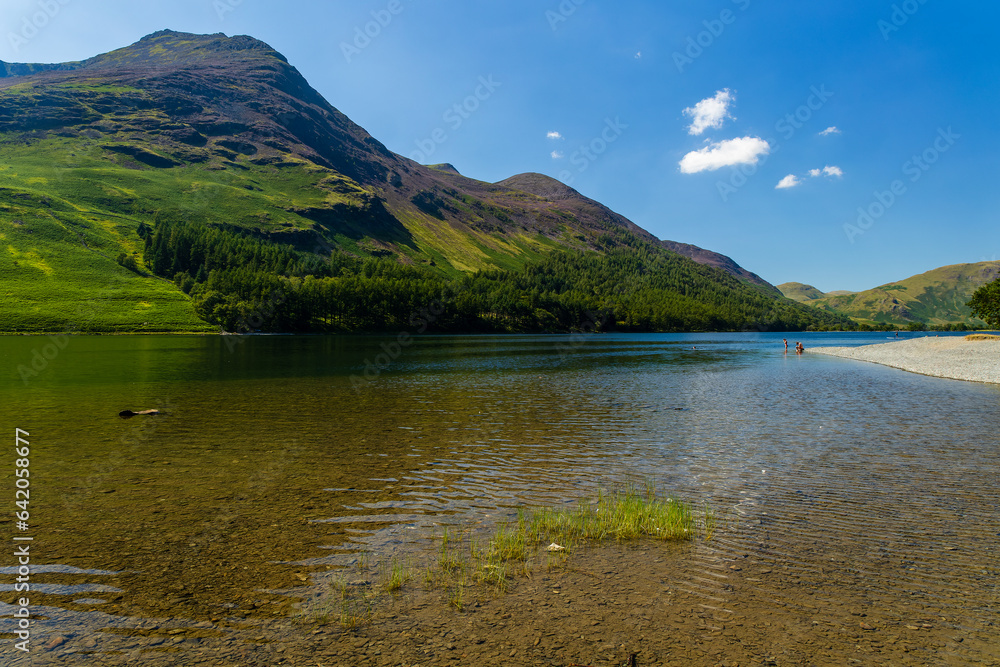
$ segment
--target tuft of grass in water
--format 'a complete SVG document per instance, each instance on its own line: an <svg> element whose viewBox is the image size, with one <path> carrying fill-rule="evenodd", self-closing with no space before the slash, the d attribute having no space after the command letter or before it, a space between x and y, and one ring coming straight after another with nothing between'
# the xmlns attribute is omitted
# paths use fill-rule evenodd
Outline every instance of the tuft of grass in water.
<svg viewBox="0 0 1000 667"><path fill-rule="evenodd" d="M335 579L330 582L330 587L337 598L342 599L347 597L348 593L348 584L345 577L342 576L336 579Z"/></svg>
<svg viewBox="0 0 1000 667"><path fill-rule="evenodd" d="M442 543L439 554L438 563L439 569L445 572L458 573L464 575L470 566L469 557L461 547L460 545L456 546L446 527L442 539Z"/></svg>
<svg viewBox="0 0 1000 667"><path fill-rule="evenodd" d="M704 511L703 526L703 533L706 540L711 540L716 529L717 523L715 512L706 506Z"/></svg>
<svg viewBox="0 0 1000 667"><path fill-rule="evenodd" d="M520 523L516 525L501 524L496 530L488 542L483 554L487 562L496 563L512 560L524 560L527 556L527 537L524 524Z"/></svg>
<svg viewBox="0 0 1000 667"><path fill-rule="evenodd" d="M527 565L530 538L528 526L529 522L523 509L519 509L517 523L504 523L499 525L482 548L477 540L473 541L471 553L473 558L479 562L474 577L498 592L505 592L509 587L508 578L515 570L527 576L528 572Z"/></svg>
<svg viewBox="0 0 1000 667"><path fill-rule="evenodd" d="M996 335L988 334L976 333L978 334L972 334L965 336L965 340L972 341L1000 341L1000 335Z"/></svg>
<svg viewBox="0 0 1000 667"><path fill-rule="evenodd" d="M672 540L692 540L699 534L710 540L717 528L716 514L707 507L696 516L690 506L675 499L658 497L653 483L631 485L610 491L600 490L596 500L583 500L572 506L561 508L519 509L516 520L501 523L486 537L478 538L452 528L444 528L436 563L432 561L417 569L395 557L379 566L380 578L377 584L349 585L344 577L331 581L332 601L312 615L317 623L326 623L337 617L345 630L372 620L372 602L381 592L396 593L415 577L421 577L426 590L442 589L449 605L460 611L466 606L468 587L477 592L486 589L498 594L506 593L517 576L530 577L533 564L549 570L566 566L575 546L585 541L649 539ZM369 569L370 554L362 551L355 565L360 572ZM539 550L552 540L563 548L556 551Z"/></svg>
<svg viewBox="0 0 1000 667"><path fill-rule="evenodd" d="M373 615L371 601L369 598L365 597L360 601L349 597L341 601L340 614L339 621L342 628L346 630L355 628L362 624L370 621Z"/></svg>
<svg viewBox="0 0 1000 667"><path fill-rule="evenodd" d="M644 494L632 486L616 491L608 492L600 491L596 505L582 500L574 509L558 509L547 508L539 510L532 516L532 530L539 535L546 535L569 540L601 540L611 538L618 540L629 540L645 537L662 540L686 540L695 538L696 524L694 514L688 505L672 498L661 499L656 496L655 489L651 484L647 484Z"/></svg>
<svg viewBox="0 0 1000 667"><path fill-rule="evenodd" d="M631 485L615 491L599 491L596 503L583 500L571 508L542 508L528 512L520 508L516 522L500 523L486 541L471 540L471 557L477 562L473 575L476 581L489 586L500 593L509 589L509 579L516 575L530 576L529 559L535 552L535 545L551 541L558 543L562 550L545 553L545 567L550 570L564 565L575 544L581 541L613 539L621 541L648 538L663 540L692 540L699 532L710 540L716 529L716 516L706 506L703 519L699 522L690 506L675 499L658 497L654 483L648 481L642 486ZM446 536L442 546L442 569L465 574L469 562L463 561L461 570Z"/></svg>
<svg viewBox="0 0 1000 667"><path fill-rule="evenodd" d="M393 593L399 591L412 577L412 569L405 563L394 557L389 563L387 568L383 572L383 577L382 586L388 592Z"/></svg>
<svg viewBox="0 0 1000 667"><path fill-rule="evenodd" d="M451 590L449 598L449 604L454 607L459 611L463 610L464 602L464 592L465 586L463 582L459 581L455 585Z"/></svg>
<svg viewBox="0 0 1000 667"><path fill-rule="evenodd" d="M331 581L330 586L332 595L319 606L314 608L309 615L311 621L320 625L326 625L336 620L343 629L351 629L371 620L373 614L372 609L372 599L363 590L359 596L352 591L344 576Z"/></svg>
<svg viewBox="0 0 1000 667"><path fill-rule="evenodd" d="M370 553L366 550L361 550L359 553L358 559L356 563L359 572L363 572L367 570L370 564Z"/></svg>
<svg viewBox="0 0 1000 667"><path fill-rule="evenodd" d="M318 625L322 625L324 626L330 623L333 613L331 604L328 602L318 608L314 608L308 615L309 620Z"/></svg>
<svg viewBox="0 0 1000 667"><path fill-rule="evenodd" d="M509 587L508 575L509 573L509 565L505 562L500 563L486 563L481 565L477 573L478 580L498 592L506 592Z"/></svg>

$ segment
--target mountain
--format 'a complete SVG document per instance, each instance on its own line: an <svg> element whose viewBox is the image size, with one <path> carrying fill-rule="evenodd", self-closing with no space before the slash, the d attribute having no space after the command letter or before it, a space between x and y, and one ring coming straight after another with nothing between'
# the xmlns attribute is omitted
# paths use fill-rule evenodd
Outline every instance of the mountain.
<svg viewBox="0 0 1000 667"><path fill-rule="evenodd" d="M1000 262L990 261L941 267L906 279L857 293L838 294L833 292L825 294L800 283L786 283L778 287L785 295L827 312L846 315L862 323L904 325L915 322L931 325L964 324L971 326L983 326L983 322L973 317L966 304L977 288L1000 277ZM811 293L813 289L817 295L810 298L797 298Z"/></svg>
<svg viewBox="0 0 1000 667"><path fill-rule="evenodd" d="M827 296L823 292L813 286L797 282L787 282L777 286L777 289L787 298L800 302L806 302Z"/></svg>
<svg viewBox="0 0 1000 667"><path fill-rule="evenodd" d="M106 329L113 320L112 330L192 330L206 326L180 270L200 248L182 248L148 247L154 236L140 236L145 228L169 227L194 239L198 225L230 236L197 237L234 257L254 258L271 251L237 240L244 237L274 246L289 246L297 253L272 271L289 276L287 267L308 265L301 257L389 258L405 266L422 267L453 280L480 270L521 270L558 251L610 252L650 247L678 253L728 276L780 299L776 289L724 256L692 246L663 242L620 215L555 180L539 174L523 174L492 184L463 176L451 165L424 166L395 154L326 101L282 55L263 42L247 36L200 35L161 30L125 48L82 61L52 65L0 63L0 231L10 252L0 257L0 330ZM698 265L670 260L680 286ZM201 285L212 268L207 260L187 277ZM151 251L158 256L156 268L144 261Z"/></svg>
<svg viewBox="0 0 1000 667"><path fill-rule="evenodd" d="M596 206L593 215L579 215L578 195L568 207L542 195L529 197L509 181L494 185L463 177L450 164L428 168L393 153L324 100L281 55L262 42L249 37L201 36L164 31L145 37L132 46L79 62L53 66L4 64L4 71L23 75L0 81L0 134L15 135L32 151L73 147L53 167L79 186L70 169L116 170L135 194L132 213L141 199L143 212L174 216L216 218L307 250L318 244L361 254L387 251L417 262L457 271L516 266L555 247L595 248L599 237L626 229L655 241L649 234ZM213 206L192 207L191 197ZM52 195L66 195L50 183ZM237 198L214 196L236 192Z"/></svg>
<svg viewBox="0 0 1000 667"><path fill-rule="evenodd" d="M714 267L724 271L743 281L761 286L776 295L781 294L780 289L772 285L756 274L746 270L729 257L716 252L704 249L694 245L665 240L660 243L669 250L676 253L687 257L701 264Z"/></svg>

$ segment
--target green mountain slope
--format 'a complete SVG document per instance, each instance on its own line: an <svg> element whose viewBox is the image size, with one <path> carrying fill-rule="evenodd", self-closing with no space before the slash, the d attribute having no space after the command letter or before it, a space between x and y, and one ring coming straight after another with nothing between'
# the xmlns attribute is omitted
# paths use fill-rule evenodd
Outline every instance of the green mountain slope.
<svg viewBox="0 0 1000 667"><path fill-rule="evenodd" d="M825 294L813 286L796 282L788 282L776 286L777 288L785 297L798 302L805 302L824 297Z"/></svg>
<svg viewBox="0 0 1000 667"><path fill-rule="evenodd" d="M254 38L161 31L125 48L79 62L48 65L0 63L0 241L0 330L204 330L204 290L173 280L184 260L146 264L147 244L139 235L140 225L194 225L226 231L237 245L245 238L294 249L297 266L323 267L331 256L388 259L452 282L479 270L518 271L557 251L607 252L648 246L676 252L718 269L717 280L729 275L778 294L771 286L719 254L659 240L630 221L551 178L526 173L493 185L465 177L450 165L423 166L396 155L324 100L280 54ZM77 315L70 306L89 299L116 304L104 314ZM186 277L204 288L212 268L207 261ZM271 267L277 277L292 278L286 269ZM254 302L240 296L237 301L244 310ZM317 277L337 279L324 267ZM823 317L824 326L844 319Z"/></svg>
<svg viewBox="0 0 1000 667"><path fill-rule="evenodd" d="M982 327L984 323L972 317L969 308L965 305L978 287L1000 276L1000 262L992 261L942 267L897 282L884 285L858 293L839 295L830 294L804 302L826 312L842 314L864 323L879 324L907 325L912 322L921 322L928 325L961 324Z"/></svg>

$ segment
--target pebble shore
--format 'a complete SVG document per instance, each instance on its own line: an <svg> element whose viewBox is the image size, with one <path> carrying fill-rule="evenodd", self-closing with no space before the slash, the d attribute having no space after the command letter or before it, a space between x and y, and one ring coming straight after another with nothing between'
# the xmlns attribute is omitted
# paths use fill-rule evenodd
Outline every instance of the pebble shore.
<svg viewBox="0 0 1000 667"><path fill-rule="evenodd" d="M1000 341L969 341L962 337L928 337L896 341L888 343L853 347L812 347L808 352L871 362L929 376L988 383L1000 384Z"/></svg>

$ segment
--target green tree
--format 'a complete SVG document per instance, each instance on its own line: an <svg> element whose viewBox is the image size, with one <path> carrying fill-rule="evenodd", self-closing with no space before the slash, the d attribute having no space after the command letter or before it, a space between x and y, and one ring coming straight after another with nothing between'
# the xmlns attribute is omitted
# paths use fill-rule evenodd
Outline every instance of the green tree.
<svg viewBox="0 0 1000 667"><path fill-rule="evenodd" d="M973 315L985 321L990 327L995 329L1000 328L1000 278L977 289L972 298L966 305L971 308Z"/></svg>
<svg viewBox="0 0 1000 667"><path fill-rule="evenodd" d="M138 274L140 271L138 265L133 255L122 252L117 257L117 263L127 269Z"/></svg>

